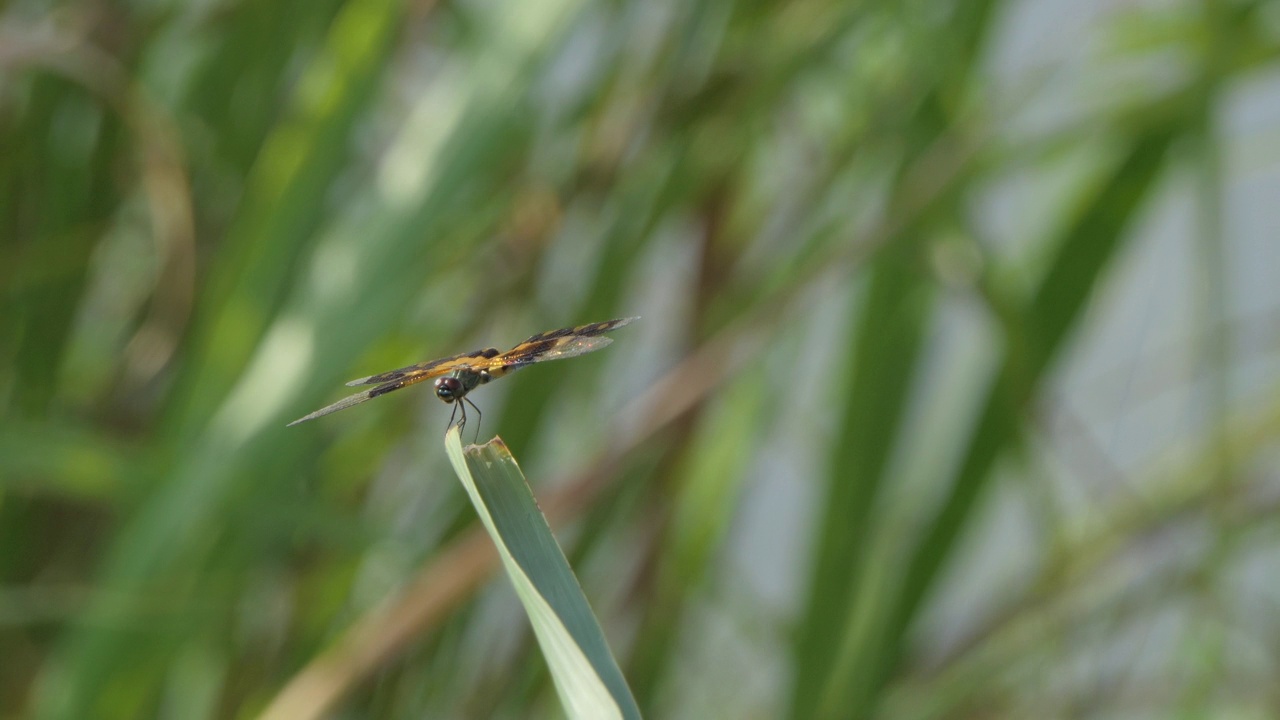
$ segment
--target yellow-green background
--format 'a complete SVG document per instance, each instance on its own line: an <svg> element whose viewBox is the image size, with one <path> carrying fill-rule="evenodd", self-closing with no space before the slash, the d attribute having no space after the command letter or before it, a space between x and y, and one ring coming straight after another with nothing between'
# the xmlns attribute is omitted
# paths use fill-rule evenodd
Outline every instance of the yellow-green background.
<svg viewBox="0 0 1280 720"><path fill-rule="evenodd" d="M569 325L640 314L602 353L534 368L477 391L485 435L500 432L535 485L647 718L1265 718L1280 715L1280 498L1280 6L1274 2L687 0L54 2L0 2L0 718L439 718L554 718L561 712L536 646L441 452L448 410L420 387L292 429L284 423L341 396L343 380Z"/></svg>

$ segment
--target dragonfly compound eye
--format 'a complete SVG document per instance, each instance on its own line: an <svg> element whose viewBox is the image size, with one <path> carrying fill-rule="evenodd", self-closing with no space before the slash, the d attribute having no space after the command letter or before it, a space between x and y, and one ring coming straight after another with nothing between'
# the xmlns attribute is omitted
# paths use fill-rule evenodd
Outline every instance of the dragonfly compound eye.
<svg viewBox="0 0 1280 720"><path fill-rule="evenodd" d="M462 386L458 379L451 377L444 377L436 380L434 384L437 396L443 401L447 403L451 403L461 395Z"/></svg>

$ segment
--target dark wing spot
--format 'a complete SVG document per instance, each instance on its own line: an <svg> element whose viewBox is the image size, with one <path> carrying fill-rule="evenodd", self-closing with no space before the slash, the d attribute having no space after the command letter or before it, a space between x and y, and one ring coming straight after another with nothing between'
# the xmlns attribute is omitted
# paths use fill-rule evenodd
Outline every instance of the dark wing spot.
<svg viewBox="0 0 1280 720"><path fill-rule="evenodd" d="M542 339L527 341L518 347L518 352L514 352L508 360L506 365L520 365L532 363L536 357L559 345L558 338L546 338Z"/></svg>
<svg viewBox="0 0 1280 720"><path fill-rule="evenodd" d="M550 340L575 334L576 328L570 327L540 333L532 336L526 340L523 344L532 343L545 340Z"/></svg>
<svg viewBox="0 0 1280 720"><path fill-rule="evenodd" d="M596 336L628 324L637 318L629 317L600 322L548 331L534 335L527 339L524 343L530 343L545 340L550 340L567 337L582 336Z"/></svg>
<svg viewBox="0 0 1280 720"><path fill-rule="evenodd" d="M401 381L393 381L379 386L368 391L368 395L370 399L380 396L405 387L408 383Z"/></svg>
<svg viewBox="0 0 1280 720"><path fill-rule="evenodd" d="M591 324L578 328L574 335L587 336L597 336L614 328L613 321L608 321Z"/></svg>

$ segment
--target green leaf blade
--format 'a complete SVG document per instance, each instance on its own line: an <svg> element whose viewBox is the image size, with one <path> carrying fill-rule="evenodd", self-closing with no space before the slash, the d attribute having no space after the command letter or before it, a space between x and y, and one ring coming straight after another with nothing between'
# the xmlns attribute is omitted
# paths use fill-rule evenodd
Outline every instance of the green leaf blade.
<svg viewBox="0 0 1280 720"><path fill-rule="evenodd" d="M447 432L445 440L446 452L500 554L504 566L527 613L567 713L573 718L640 718L638 708L581 589L537 504L516 461L501 438L463 450L456 425Z"/></svg>

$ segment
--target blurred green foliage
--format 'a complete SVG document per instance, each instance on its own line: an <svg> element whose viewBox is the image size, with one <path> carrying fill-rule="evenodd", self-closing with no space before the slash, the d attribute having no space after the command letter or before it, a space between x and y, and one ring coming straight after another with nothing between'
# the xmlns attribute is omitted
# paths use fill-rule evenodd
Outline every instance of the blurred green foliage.
<svg viewBox="0 0 1280 720"><path fill-rule="evenodd" d="M1268 717L1280 710L1274 683L1280 649L1271 564L1279 403L1273 296L1249 277L1277 268L1274 215L1280 16L1275 3L1245 0L1086 6L1066 2L464 1L270 3L3 3L0 17L0 717L544 717L559 713L549 679L519 610L447 469L439 442L449 410L414 390L287 431L284 423L339 396L343 380L564 325L642 314L607 352L524 372L478 393L486 432L500 432L538 489L647 717ZM1118 331L1111 322L1150 295L1175 225L1190 257L1170 296ZM1075 392L1107 383L1106 371L1131 378L1092 409ZM1147 328L1169 326L1159 351L1142 340Z"/></svg>

